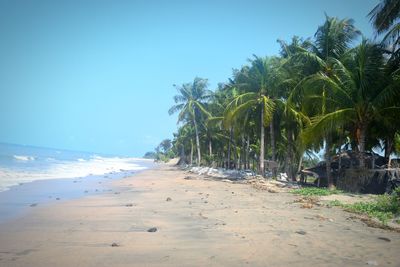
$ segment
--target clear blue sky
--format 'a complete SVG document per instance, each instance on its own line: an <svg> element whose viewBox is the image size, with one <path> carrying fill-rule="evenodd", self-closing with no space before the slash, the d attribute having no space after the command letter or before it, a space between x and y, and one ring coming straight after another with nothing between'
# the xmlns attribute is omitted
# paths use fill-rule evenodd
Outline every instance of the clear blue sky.
<svg viewBox="0 0 400 267"><path fill-rule="evenodd" d="M208 78L212 89L229 78L233 68L240 68L253 53L260 56L277 54L279 48L276 42L278 38L288 40L294 35L305 37L313 36L318 26L324 22L324 12L331 16L354 19L357 26L366 37L373 37L373 31L366 16L378 0L337 0L217 1L153 1L149 0L141 1L98 0L94 1L28 0L0 0L0 142L138 156L154 148L163 138L171 138L176 128L176 116L169 116L167 111L173 103L172 97L176 92L172 85L191 81L196 76Z"/></svg>

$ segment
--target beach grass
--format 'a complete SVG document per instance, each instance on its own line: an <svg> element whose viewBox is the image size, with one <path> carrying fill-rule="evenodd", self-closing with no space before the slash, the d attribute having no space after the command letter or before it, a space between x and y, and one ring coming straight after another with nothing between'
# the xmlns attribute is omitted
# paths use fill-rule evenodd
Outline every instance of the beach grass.
<svg viewBox="0 0 400 267"><path fill-rule="evenodd" d="M343 193L343 191L335 189L334 190L330 190L326 188L307 187L306 188L296 189L290 191L291 193L306 196L325 196L334 194L338 194Z"/></svg>
<svg viewBox="0 0 400 267"><path fill-rule="evenodd" d="M373 201L365 202L358 202L351 204L345 204L337 200L329 202L328 206L339 206L343 208L348 211L360 214L364 214L370 216L368 217L376 218L384 224L386 224L391 219L396 218L400 213L400 189L396 189L392 194L377 195ZM399 218L394 222L400 223Z"/></svg>

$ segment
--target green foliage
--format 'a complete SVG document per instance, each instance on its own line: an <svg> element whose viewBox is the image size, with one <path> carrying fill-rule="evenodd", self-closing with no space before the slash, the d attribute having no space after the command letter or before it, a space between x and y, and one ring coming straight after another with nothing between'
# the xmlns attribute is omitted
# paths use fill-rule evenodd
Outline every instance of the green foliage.
<svg viewBox="0 0 400 267"><path fill-rule="evenodd" d="M344 204L336 200L332 201L327 205L332 206L338 206L342 207L346 210L351 212L363 214L379 219L382 223L386 224L388 220L393 218L398 215L399 215L400 211L400 188L398 188L391 194L386 194L377 196L375 200L370 202L359 202L352 204ZM396 222L399 223L398 219Z"/></svg>
<svg viewBox="0 0 400 267"><path fill-rule="evenodd" d="M146 152L144 156L143 157L147 159L153 159L156 161L160 161L167 162L171 159L175 157L175 152L172 147L172 144L170 139L164 139L155 149L155 151Z"/></svg>
<svg viewBox="0 0 400 267"><path fill-rule="evenodd" d="M330 207L337 206L342 206L343 204L338 200L332 200L334 201L331 201L326 205Z"/></svg>
<svg viewBox="0 0 400 267"><path fill-rule="evenodd" d="M155 159L157 155L156 156L156 152L152 151L148 151L150 152L146 152L143 157L143 158L148 159Z"/></svg>
<svg viewBox="0 0 400 267"><path fill-rule="evenodd" d="M344 192L340 190L330 190L326 188L307 187L306 188L296 189L289 191L292 193L307 196L325 196L335 194L339 194Z"/></svg>
<svg viewBox="0 0 400 267"><path fill-rule="evenodd" d="M163 160L172 156L169 147L171 142L173 154L181 156L184 162L211 165L218 167L231 167L257 170L263 176L262 164L266 160L277 161L279 167L272 172L286 172L290 179L294 179L301 163L305 168L315 166L321 158L309 156L307 160L305 154L312 155L325 148L325 161L331 161L334 151L352 148L362 152L368 152L384 143L386 155L400 151L400 124L397 124L400 110L400 74L399 65L387 55L388 51L374 41L364 39L360 42L356 42L361 33L355 28L353 20L326 16L325 20L317 29L313 38L293 37L289 44L282 40L277 41L281 47L280 56L253 56L242 68L233 70L232 75L226 83L220 83L214 92L208 91L208 79L196 78L191 82L176 86L178 93L174 98L175 105L169 110L169 114L178 113L179 126L172 142L167 140L158 147L156 159ZM310 195L326 195L338 192L324 189L305 189L299 193ZM373 19L386 18L378 14L393 9L380 5L373 13ZM359 157L360 165L366 166L364 158ZM335 179L328 179L330 187Z"/></svg>

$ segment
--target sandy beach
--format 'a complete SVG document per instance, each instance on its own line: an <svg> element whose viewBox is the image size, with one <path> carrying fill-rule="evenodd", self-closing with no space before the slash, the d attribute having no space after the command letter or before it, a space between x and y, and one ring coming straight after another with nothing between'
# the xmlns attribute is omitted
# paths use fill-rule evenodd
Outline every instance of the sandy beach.
<svg viewBox="0 0 400 267"><path fill-rule="evenodd" d="M199 176L182 171L170 165L162 165L121 180L114 181L109 191L72 200L34 206L21 216L0 225L0 266L144 266L400 266L400 234L377 228L371 228L341 209L318 206L311 208L302 208L294 201L300 197L287 193L273 193L256 189L248 184L205 180Z"/></svg>

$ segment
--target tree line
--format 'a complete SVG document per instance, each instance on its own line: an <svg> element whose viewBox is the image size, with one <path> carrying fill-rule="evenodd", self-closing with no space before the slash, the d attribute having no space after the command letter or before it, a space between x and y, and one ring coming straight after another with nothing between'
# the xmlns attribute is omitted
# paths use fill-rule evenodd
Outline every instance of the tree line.
<svg viewBox="0 0 400 267"><path fill-rule="evenodd" d="M355 26L353 20L326 16L324 23L318 27L313 38L302 38L295 35L290 41L278 40L280 47L279 55L262 57L255 55L240 69L234 69L232 76L227 82L218 84L218 88L213 91L209 90L207 79L197 77L191 82L176 86L178 93L174 98L175 105L169 110L169 114L178 113L179 126L171 144L169 156L178 155L184 163L241 169L253 169L265 176L265 163L276 161L279 165L271 168L271 176L276 176L277 171L285 171L291 179L295 179L305 157L323 149L329 187L334 186L330 168L333 155L344 150L351 150L357 152L360 168L366 168L365 155L374 148L381 148L387 158L393 153L400 152L400 75L399 66L400 0L383 0L368 14L377 34L383 36L380 43L365 38Z"/></svg>

